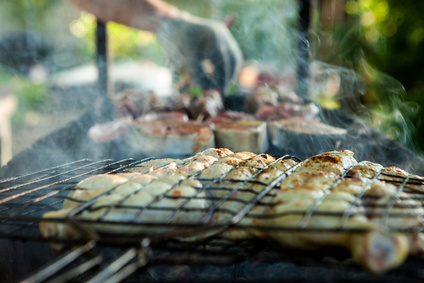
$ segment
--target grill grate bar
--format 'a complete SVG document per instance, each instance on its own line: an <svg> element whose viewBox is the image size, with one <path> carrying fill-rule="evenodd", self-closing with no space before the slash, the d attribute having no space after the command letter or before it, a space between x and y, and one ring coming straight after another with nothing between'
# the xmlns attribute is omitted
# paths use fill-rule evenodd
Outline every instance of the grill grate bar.
<svg viewBox="0 0 424 283"><path fill-rule="evenodd" d="M235 188L224 197L216 203L214 202L209 209L208 213L202 221L203 224L206 225L210 223L213 215L217 208L219 207L246 184L255 178L265 170L274 164L281 160L291 158L287 156L282 157L277 159L263 168L259 170L248 179L239 183ZM239 212L239 216L235 218L233 217L230 221L228 225L235 224L240 220L243 215L247 214L250 210L266 193L262 194L259 194L251 203L251 205L244 206L244 208ZM241 166L250 160L248 158L246 161L233 168L234 169L221 176L220 181L226 177L230 173L234 170ZM273 183L264 189L268 192L279 182ZM277 177L278 181L282 181L283 177L279 178ZM280 176L285 176L283 172Z"/></svg>
<svg viewBox="0 0 424 283"><path fill-rule="evenodd" d="M310 220L313 214L316 214L316 211L318 207L323 201L327 195L331 192L331 189L336 187L347 175L349 171L353 166L348 167L350 168L346 168L342 175L340 175L338 180L333 184L332 184L330 188L323 190L323 194L322 197L316 199L310 209L308 209L303 218L299 226L303 229L306 227Z"/></svg>
<svg viewBox="0 0 424 283"><path fill-rule="evenodd" d="M134 260L137 256L137 249L135 248L131 248L106 267L100 272L89 280L89 282L94 283L110 282L107 279L114 275L132 260ZM128 276L130 275L129 273Z"/></svg>
<svg viewBox="0 0 424 283"><path fill-rule="evenodd" d="M0 200L0 204L3 204L9 201L26 195L46 188L50 188L56 185L84 176L106 168L109 166L117 164L122 161L117 162L113 162L107 165L95 168L96 169L89 170L79 174L54 182L39 186L29 190L26 190L20 193L14 194L8 197L4 198ZM93 163L76 168L71 169L61 173L56 174L52 174L52 175L41 179L37 179L23 184L12 187L7 188L0 190L0 194L10 190L13 190L17 188L38 182L58 177L62 175L68 174L73 172L84 168L94 164L103 163L104 161L93 162ZM119 169L115 169L108 172L112 173ZM139 163L139 161L136 162Z"/></svg>
<svg viewBox="0 0 424 283"><path fill-rule="evenodd" d="M62 273L58 276L48 281L50 283L57 283L68 282L72 280L77 280L77 279L80 275L85 273L97 267L99 267L103 260L103 258L99 255L91 259L89 259L83 263L75 267L64 273Z"/></svg>
<svg viewBox="0 0 424 283"><path fill-rule="evenodd" d="M117 187L114 187L89 201L83 201L77 200L69 197L67 198L73 201L83 203L68 215L73 216L85 209L88 210L96 210L90 207L98 200L104 196L109 194ZM102 219L114 208L121 205L128 197L135 194L143 188L139 188L141 189L136 190L131 194L127 196L121 200L111 205L107 206L107 208L103 214L99 219ZM152 160L152 158L148 158L130 165L129 167L136 164L141 165L147 161ZM156 170L164 169L168 167L171 161L166 164L155 169ZM153 199L150 204L152 204L156 199L163 198L165 194L160 194ZM138 218L144 209L148 209L149 204L145 207L139 207L140 210ZM193 157L183 159L183 162L187 162L193 159ZM179 183L171 187L167 192L171 190L176 186L182 182L180 181ZM134 208L133 206L129 208Z"/></svg>
<svg viewBox="0 0 424 283"><path fill-rule="evenodd" d="M110 160L101 160L103 161L98 161L94 162L64 171L63 172L55 173L58 171L54 170L53 170L49 173L51 174L41 175L37 175L35 179L29 180L10 187L7 187L0 190L0 194L8 191L17 189L21 187L35 184L40 182L45 181L59 177L71 173L80 169L84 169L95 164L103 163L108 161ZM91 171L88 171L81 175L82 176L94 172L95 170ZM69 178L67 179L63 180L59 183L62 183L73 179L75 178ZM51 183L46 185L47 186L52 186L58 183L59 182L55 182ZM74 176L77 177L81 177L79 176Z"/></svg>
<svg viewBox="0 0 424 283"><path fill-rule="evenodd" d="M143 266L142 264L138 262L134 262L127 265L120 270L114 274L112 275L103 282L108 283L116 283L121 282L125 279L127 278L134 273Z"/></svg>
<svg viewBox="0 0 424 283"><path fill-rule="evenodd" d="M174 218L178 211L182 211L184 206L192 200L195 199L200 199L199 195L204 192L208 193L208 189L212 187L212 185L220 181L232 171L239 166L235 166L234 168L219 178L214 179L213 181L204 186L194 194L189 197L185 197L185 201L183 201L180 205L175 207L171 209L173 212L163 224L169 224ZM172 186L162 194L156 196L145 206L139 208L139 212L136 218L140 218L144 210L154 209L153 204L166 197L167 193L179 185L184 181L180 180L178 183ZM201 171L187 177L191 179L198 177L201 173ZM212 201L209 197L208 199L213 203L213 199ZM189 161L191 158L185 160ZM184 210L188 210L185 207Z"/></svg>
<svg viewBox="0 0 424 283"><path fill-rule="evenodd" d="M86 244L77 248L72 251L68 252L63 256L59 258L47 267L30 277L22 281L22 283L31 283L42 282L46 280L52 276L57 273L72 262L73 262L87 252L93 249L95 245L95 241L91 241Z"/></svg>
<svg viewBox="0 0 424 283"><path fill-rule="evenodd" d="M248 204L236 215L231 219L231 224L234 225L240 222L242 218L246 216L251 209L266 195L273 189L277 186L278 182L279 183L298 167L302 164L298 162L298 164L285 171L272 182L262 191L258 194L256 198ZM281 158L282 160L291 157L285 156ZM275 162L271 164L271 165L275 163Z"/></svg>
<svg viewBox="0 0 424 283"><path fill-rule="evenodd" d="M38 171L20 175L19 176L3 179L0 180L0 184L7 183L18 182L22 183L23 182L19 180L32 176L40 177L41 174L46 173L49 175L56 170L71 166L73 166L79 163L90 162L92 162L90 160L86 159L82 159L80 160L79 160L63 164L53 167L48 168Z"/></svg>
<svg viewBox="0 0 424 283"><path fill-rule="evenodd" d="M88 208L98 200L104 196L110 193L114 188L111 189L86 202L69 212L69 217L72 217L84 210ZM152 158L147 158L140 161L133 161L133 162L122 167L116 168L110 171L106 172L108 174L114 173L118 171L121 171L129 167L144 163L145 162L149 160L152 160ZM116 164L121 164L122 162L123 161L120 161L112 163L108 166ZM74 201L79 201L72 198L67 198ZM134 160L132 159L126 159L129 160ZM125 161L127 160L122 160Z"/></svg>
<svg viewBox="0 0 424 283"><path fill-rule="evenodd" d="M19 231L25 231L23 234L25 234L26 231L32 227L37 226L38 222L39 221L35 220L31 222L27 221L25 221L25 222L18 225L13 229L10 230L6 233L13 235L17 235Z"/></svg>
<svg viewBox="0 0 424 283"><path fill-rule="evenodd" d="M340 228L344 227L346 224L349 218L349 217L353 215L353 211L356 206L360 203L362 198L363 198L366 191L370 189L374 181L374 180L378 179L378 176L383 173L381 168L374 176L366 187L356 196L354 201L353 201L351 206L344 212L340 220Z"/></svg>
<svg viewBox="0 0 424 283"><path fill-rule="evenodd" d="M384 215L383 214L382 220L381 218L382 223L387 225L389 221L389 216L391 216L391 212L393 208L396 201L399 197L401 192L403 191L404 187L408 181L411 176L412 175L410 175L405 178L403 183L399 186L397 188L396 194L392 196L391 197L391 198Z"/></svg>
<svg viewBox="0 0 424 283"><path fill-rule="evenodd" d="M229 173L233 171L240 166L238 165L239 166L234 166L231 170L222 175L218 178L215 178L213 181L207 180L210 183L208 183L199 190L193 195L192 194L191 199L188 199L183 202L177 207L175 207L173 214L169 216L167 220L164 222L168 223L171 223L172 219L174 219L177 212L180 210L192 199L198 198L201 193L205 193L209 196L211 195L210 194L208 190L209 189L213 186L213 184L221 182ZM209 205L210 203L210 206L208 214L213 212L213 207L214 201L210 199ZM205 219L199 221L205 223ZM200 171L197 175L198 175L202 174L201 173ZM202 181L203 180L199 178L199 180L201 180Z"/></svg>

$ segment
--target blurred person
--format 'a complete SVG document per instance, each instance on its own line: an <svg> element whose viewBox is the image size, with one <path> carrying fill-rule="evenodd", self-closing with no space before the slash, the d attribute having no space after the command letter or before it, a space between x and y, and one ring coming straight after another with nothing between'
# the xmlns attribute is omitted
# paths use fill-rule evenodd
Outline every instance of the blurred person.
<svg viewBox="0 0 424 283"><path fill-rule="evenodd" d="M211 89L216 89L223 95L232 79L236 77L242 64L242 55L239 47L226 25L222 22L196 17L161 0L67 0L80 9L93 14L100 20L105 22L112 21L135 28L151 32L156 35L168 56L170 61L183 77L188 77L190 81L204 90Z"/></svg>

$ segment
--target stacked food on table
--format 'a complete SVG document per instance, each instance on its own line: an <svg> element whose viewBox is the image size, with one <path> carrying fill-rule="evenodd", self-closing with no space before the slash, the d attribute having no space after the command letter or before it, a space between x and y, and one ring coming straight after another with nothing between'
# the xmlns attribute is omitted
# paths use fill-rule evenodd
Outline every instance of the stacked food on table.
<svg viewBox="0 0 424 283"><path fill-rule="evenodd" d="M123 91L115 97L116 119L106 123L93 125L88 134L93 140L99 143L104 143L119 139L130 145L134 150L149 155L183 154L187 156L211 147L224 147L236 151L251 151L257 153L266 152L270 145L282 150L297 144L299 139L307 139L319 140L325 150L341 148L342 143L346 137L347 130L323 123L319 117L320 111L318 106L313 103L302 100L291 90L285 86L286 82L269 74L257 77L253 87L243 90L243 95L233 94L243 97L236 111L225 105L224 95L215 90L201 90L194 88L189 88L183 91L179 90L176 94L166 98L157 96L153 93L139 93L135 91Z"/></svg>

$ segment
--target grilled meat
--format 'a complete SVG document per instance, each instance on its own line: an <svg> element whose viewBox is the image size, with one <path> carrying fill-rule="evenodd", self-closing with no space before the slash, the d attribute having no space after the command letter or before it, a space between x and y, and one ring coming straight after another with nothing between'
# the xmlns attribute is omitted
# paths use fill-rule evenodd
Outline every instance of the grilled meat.
<svg viewBox="0 0 424 283"><path fill-rule="evenodd" d="M244 110L248 113L255 113L259 110L266 106L276 106L278 103L278 94L269 88L267 87L260 87L262 88L258 88L255 92L249 93L245 96L244 105Z"/></svg>
<svg viewBox="0 0 424 283"><path fill-rule="evenodd" d="M188 93L184 93L177 97L173 103L175 104L175 108L184 111L189 114L190 118L201 121L208 118L216 116L224 107L221 95L218 91L213 89L204 90L200 97L196 97L192 94Z"/></svg>
<svg viewBox="0 0 424 283"><path fill-rule="evenodd" d="M132 131L127 131L127 136L132 145L136 149L142 149L143 152L150 154L159 154L161 155L168 154L187 155L215 146L214 136L212 131L206 126L194 122L184 121L155 119L157 120L147 120L140 119L133 122L132 125Z"/></svg>
<svg viewBox="0 0 424 283"><path fill-rule="evenodd" d="M228 123L242 121L251 121L256 119L253 115L248 114L244 112L232 111L222 111L216 116L212 117L203 123L209 125L210 125L218 123Z"/></svg>
<svg viewBox="0 0 424 283"><path fill-rule="evenodd" d="M406 258L409 250L408 240L406 234L385 233L386 224L375 222L374 217L367 217L367 212L355 195L340 190L341 178L345 171L354 167L357 163L349 151L336 151L315 156L306 160L289 176L282 183L280 187L281 191L277 195L273 206L261 213L258 218L264 220L257 220L258 225L262 225L270 227L281 227L297 229L319 229L314 233L294 232L268 231L265 235L286 246L302 248L343 247L350 250L354 259L372 272L379 273L397 266ZM367 231L362 233L334 232L324 232L333 229L355 229ZM365 182L359 186L365 190L371 189L370 182ZM349 183L345 182L343 187L349 187ZM385 187L390 187L390 184L384 184Z"/></svg>
<svg viewBox="0 0 424 283"><path fill-rule="evenodd" d="M387 167L367 161L357 162L350 150L332 151L319 154L302 161L287 156L278 158L267 155L248 152L234 153L226 149L208 149L187 160L171 159L152 160L115 175L100 175L91 177L77 184L60 210L46 213L39 227L46 238L79 238L101 233L118 233L122 235L150 235L173 232L172 237L187 241L193 241L218 234L230 240L257 238L272 240L283 246L302 249L315 249L342 248L350 251L354 260L372 272L381 273L400 265L409 254L424 254L423 236L420 229L424 212L421 202L410 192L424 190L424 179L395 167ZM188 227L204 227L203 231L189 230L191 234L174 232L186 232ZM67 222L62 218L71 218L73 222ZM63 219L58 222L49 219Z"/></svg>
<svg viewBox="0 0 424 283"><path fill-rule="evenodd" d="M338 148L345 143L347 131L341 128L331 126L317 121L313 121L302 118L296 117L282 120L270 121L267 126L269 135L270 143L277 148L282 149L289 149L295 152L302 151L304 147L308 147L311 152L320 152Z"/></svg>
<svg viewBox="0 0 424 283"><path fill-rule="evenodd" d="M102 123L98 123L92 126L89 130L88 135L94 142L99 143L106 143L120 138L125 135L126 132L134 126L134 122L133 117L127 116L117 119L113 120L109 122ZM188 121L188 117L185 113L179 112L158 112L146 114L140 117L138 121L146 122L158 120L160 121L169 120L178 121L183 122Z"/></svg>
<svg viewBox="0 0 424 283"><path fill-rule="evenodd" d="M291 118L296 117L300 117L306 120L312 120L310 121L318 120L319 108L315 104L311 103L305 105L290 103L281 103L275 106L268 105L263 107L256 112L255 115L257 119L265 121L272 121Z"/></svg>
<svg viewBox="0 0 424 283"><path fill-rule="evenodd" d="M88 131L88 135L94 142L99 143L106 143L117 139L123 135L127 130L130 126L132 122L132 118L126 117L103 123L98 123L92 126Z"/></svg>
<svg viewBox="0 0 424 283"><path fill-rule="evenodd" d="M241 120L243 121L216 123L214 125L214 130L216 146L221 147L230 148L235 151L251 151L256 153L265 152L268 148L269 144L268 143L267 127L265 122L252 120Z"/></svg>

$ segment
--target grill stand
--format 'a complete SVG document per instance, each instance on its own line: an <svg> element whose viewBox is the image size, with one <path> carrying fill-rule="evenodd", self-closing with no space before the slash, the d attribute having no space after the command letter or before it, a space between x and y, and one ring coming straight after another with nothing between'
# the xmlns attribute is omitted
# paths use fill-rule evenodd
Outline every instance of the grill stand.
<svg viewBox="0 0 424 283"><path fill-rule="evenodd" d="M297 93L306 103L309 99L309 78L310 56L309 30L310 28L310 7L311 5L310 0L302 0L298 2L300 7L299 14L299 20L298 27L299 35L298 44L297 67Z"/></svg>
<svg viewBox="0 0 424 283"><path fill-rule="evenodd" d="M97 20L96 37L96 59L98 74L98 86L100 97L98 100L97 111L97 122L103 122L107 121L112 120L114 111L114 107L111 100L113 97L113 84L109 78L110 74L109 70L110 62L108 46L107 23Z"/></svg>

